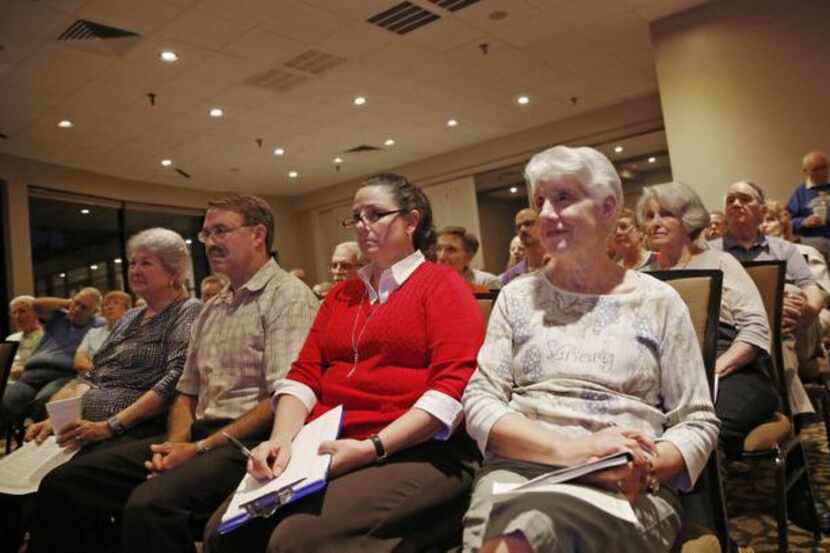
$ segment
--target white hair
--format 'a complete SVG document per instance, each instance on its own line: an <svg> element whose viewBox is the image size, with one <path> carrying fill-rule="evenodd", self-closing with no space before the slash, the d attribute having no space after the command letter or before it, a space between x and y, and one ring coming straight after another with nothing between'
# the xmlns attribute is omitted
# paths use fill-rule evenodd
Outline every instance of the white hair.
<svg viewBox="0 0 830 553"><path fill-rule="evenodd" d="M642 225L644 221L644 213L650 200L654 200L662 208L667 210L680 219L691 239L695 240L710 222L710 217L699 196L690 186L678 181L644 187L637 204L637 216Z"/></svg>
<svg viewBox="0 0 830 553"><path fill-rule="evenodd" d="M83 295L88 295L92 296L95 300L96 304L96 309L100 306L103 300L103 297L101 293L97 288L93 287L84 287L73 296L73 298Z"/></svg>
<svg viewBox="0 0 830 553"><path fill-rule="evenodd" d="M622 183L616 170L607 157L597 150L589 147L570 147L558 145L538 153L531 158L525 169L525 178L532 192L540 182L555 180L569 179L577 181L584 191L599 205L608 197L613 195L616 200L616 212L622 207L623 201Z"/></svg>
<svg viewBox="0 0 830 553"><path fill-rule="evenodd" d="M164 228L157 227L142 231L131 237L127 243L127 255L130 260L138 250L143 250L159 258L162 266L174 279L173 287L181 286L189 273L191 264L190 253L184 240L177 232Z"/></svg>
<svg viewBox="0 0 830 553"><path fill-rule="evenodd" d="M25 303L29 305L29 307L34 308L34 304L35 298L29 295L21 295L12 299L9 304L9 308L13 309L15 305L21 303Z"/></svg>
<svg viewBox="0 0 830 553"><path fill-rule="evenodd" d="M355 263L359 265L363 265L362 253L357 242L355 241L345 241L347 242L342 242L336 245L333 251L332 258L338 250L345 251L355 259Z"/></svg>

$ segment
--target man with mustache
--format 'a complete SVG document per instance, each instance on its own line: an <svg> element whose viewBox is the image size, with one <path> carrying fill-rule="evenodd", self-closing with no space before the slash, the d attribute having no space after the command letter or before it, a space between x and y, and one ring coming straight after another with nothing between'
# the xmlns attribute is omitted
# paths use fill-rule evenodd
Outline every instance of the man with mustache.
<svg viewBox="0 0 830 553"><path fill-rule="evenodd" d="M244 476L247 458L226 440L225 432L251 447L268 437L274 419L270 398L273 383L284 375L297 355L314 318L318 302L308 287L281 268L269 253L273 238L273 215L267 202L252 196L238 196L210 203L199 239L204 243L212 270L228 277L231 285L205 306L194 325L185 365L169 415L167 435L96 451L50 473L41 485L29 552L107 551L112 545L105 539L110 515L121 524L120 552L146 552L189 551L207 519Z"/></svg>
<svg viewBox="0 0 830 553"><path fill-rule="evenodd" d="M545 263L545 254L540 239L538 225L538 214L536 210L531 208L526 208L516 213L515 222L518 237L526 252L524 259L501 275L501 280L504 286L514 279L524 274L535 271L543 267Z"/></svg>

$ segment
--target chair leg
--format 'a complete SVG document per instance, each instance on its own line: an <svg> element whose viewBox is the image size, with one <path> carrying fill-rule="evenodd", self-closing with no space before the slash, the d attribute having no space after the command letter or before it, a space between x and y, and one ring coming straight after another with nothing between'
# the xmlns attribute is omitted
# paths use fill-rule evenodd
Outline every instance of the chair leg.
<svg viewBox="0 0 830 553"><path fill-rule="evenodd" d="M787 465L786 460L779 450L775 460L775 469L776 495L778 499L776 507L776 514L778 533L778 539L779 553L788 553L788 517L787 494Z"/></svg>
<svg viewBox="0 0 830 553"><path fill-rule="evenodd" d="M806 521L813 530L813 535L816 545L821 541L821 526L816 505L816 494L813 489L811 480L810 469L803 446L803 444L798 444L790 453L787 466L788 472L785 480L791 481L790 474L800 472L800 476L795 480L790 482L789 498L799 498L807 506L810 520Z"/></svg>

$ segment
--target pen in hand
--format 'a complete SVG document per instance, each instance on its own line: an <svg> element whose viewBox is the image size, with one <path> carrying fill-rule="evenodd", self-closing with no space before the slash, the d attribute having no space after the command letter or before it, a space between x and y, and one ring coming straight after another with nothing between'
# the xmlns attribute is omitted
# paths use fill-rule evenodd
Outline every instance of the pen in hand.
<svg viewBox="0 0 830 553"><path fill-rule="evenodd" d="M237 439L224 431L221 431L222 435L227 439L234 445L249 459L253 458L252 452L243 444Z"/></svg>

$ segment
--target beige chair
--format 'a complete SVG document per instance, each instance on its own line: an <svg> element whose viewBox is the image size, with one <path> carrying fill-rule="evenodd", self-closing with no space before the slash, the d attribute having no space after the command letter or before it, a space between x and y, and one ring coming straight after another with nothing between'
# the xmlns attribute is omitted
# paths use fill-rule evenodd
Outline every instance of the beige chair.
<svg viewBox="0 0 830 553"><path fill-rule="evenodd" d="M493 306L498 296L499 290L492 290L488 292L477 292L475 295L477 301L486 325L488 321Z"/></svg>
<svg viewBox="0 0 830 553"><path fill-rule="evenodd" d="M771 420L753 429L744 440L743 447L737 458L741 460L771 462L774 466L776 489L776 518L778 530L779 553L788 552L788 497L797 498L808 503L809 516L816 544L822 539L806 457L799 436L794 432L787 380L784 369L781 331L786 265L785 261L755 261L742 263L758 289L763 300L772 334L771 349L772 374L782 402L781 410L773 416Z"/></svg>
<svg viewBox="0 0 830 553"><path fill-rule="evenodd" d="M668 271L656 271L649 273L672 286L676 290L687 305L703 356L707 379L712 394L714 389L714 372L723 276L720 270L670 270ZM729 550L728 520L719 463L719 456L716 450L711 456L694 489L680 497L682 501L687 502L698 499L710 506L715 527L710 530L691 523L684 523L672 550L684 553L718 553Z"/></svg>

